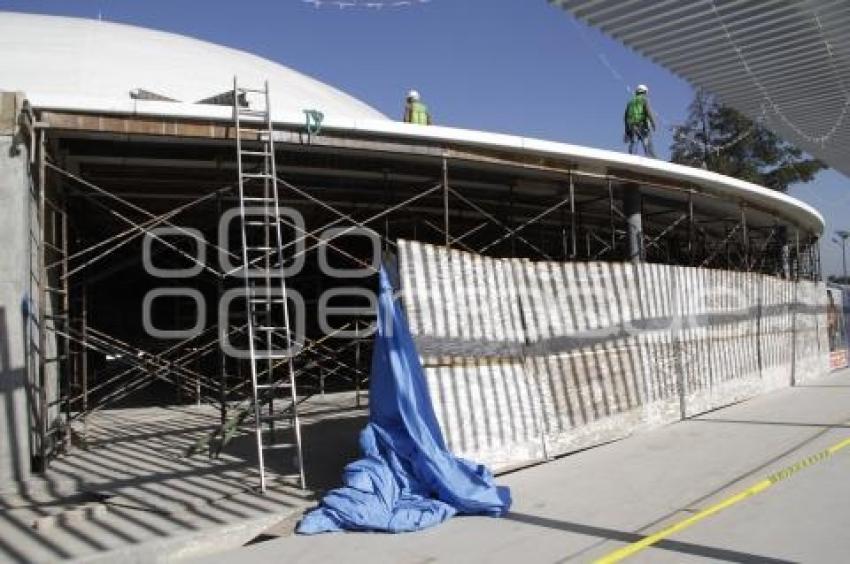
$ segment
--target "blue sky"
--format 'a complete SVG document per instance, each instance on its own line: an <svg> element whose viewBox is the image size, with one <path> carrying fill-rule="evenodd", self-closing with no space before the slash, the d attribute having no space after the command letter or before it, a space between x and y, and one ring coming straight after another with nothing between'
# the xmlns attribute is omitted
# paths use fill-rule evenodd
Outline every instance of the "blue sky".
<svg viewBox="0 0 850 564"><path fill-rule="evenodd" d="M301 0L185 1L159 0L0 0L0 9L89 17L143 26L189 35L259 54L289 66L346 91L393 117L400 115L404 92L412 87L420 90L439 124L519 134L622 151L622 109L628 97L627 88L643 82L649 85L652 103L662 122L655 143L660 155L666 158L671 139L669 128L681 121L693 93L688 84L597 32L574 21L565 11L551 7L546 0L411 0L407 6L393 7L394 0L381 9L358 7L342 9L328 3L319 9ZM812 204L827 218L827 230L850 228L850 179L829 170L812 183L792 188L791 194ZM840 271L840 248L826 235L822 248L826 274Z"/></svg>

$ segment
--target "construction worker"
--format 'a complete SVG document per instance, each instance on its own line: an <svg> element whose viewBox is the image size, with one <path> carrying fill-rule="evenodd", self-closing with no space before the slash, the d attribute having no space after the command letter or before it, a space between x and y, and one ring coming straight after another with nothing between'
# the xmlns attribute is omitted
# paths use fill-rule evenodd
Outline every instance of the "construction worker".
<svg viewBox="0 0 850 564"><path fill-rule="evenodd" d="M423 125L432 125L432 121L431 116L426 105L421 102L419 93L415 90L410 90L407 95L404 117L404 122Z"/></svg>
<svg viewBox="0 0 850 564"><path fill-rule="evenodd" d="M625 132L624 142L628 143L628 150L630 154L636 154L636 144L639 139L647 156L655 158L651 136L651 132L655 130L656 123L647 98L648 87L642 84L637 86L634 97L627 104L624 117Z"/></svg>

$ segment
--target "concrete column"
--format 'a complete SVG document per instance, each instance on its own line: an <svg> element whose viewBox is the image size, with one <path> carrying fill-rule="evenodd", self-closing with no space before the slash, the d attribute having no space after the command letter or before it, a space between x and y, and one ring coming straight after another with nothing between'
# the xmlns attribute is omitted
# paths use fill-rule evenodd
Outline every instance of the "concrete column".
<svg viewBox="0 0 850 564"><path fill-rule="evenodd" d="M631 183L624 185L622 198L623 212L626 218L627 240L627 259L633 262L642 262L645 258L645 254L643 238L641 208L641 193L639 184Z"/></svg>
<svg viewBox="0 0 850 564"><path fill-rule="evenodd" d="M18 118L23 99L20 93L0 92L0 239L3 243L3 249L0 253L0 491L13 489L30 476L31 452L27 379L27 356L25 304L28 296L29 270L28 220L31 212L29 182L28 147L16 137Z"/></svg>

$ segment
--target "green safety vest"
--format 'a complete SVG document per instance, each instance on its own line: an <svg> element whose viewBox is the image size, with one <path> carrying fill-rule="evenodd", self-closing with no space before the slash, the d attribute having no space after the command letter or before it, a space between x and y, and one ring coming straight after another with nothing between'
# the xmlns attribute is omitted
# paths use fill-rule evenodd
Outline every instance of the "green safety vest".
<svg viewBox="0 0 850 564"><path fill-rule="evenodd" d="M424 125L428 125L429 119L429 115L427 106L421 102L417 101L410 102L410 123Z"/></svg>
<svg viewBox="0 0 850 564"><path fill-rule="evenodd" d="M635 95L628 103L626 111L626 120L629 125L645 125L647 120L646 99L644 96Z"/></svg>

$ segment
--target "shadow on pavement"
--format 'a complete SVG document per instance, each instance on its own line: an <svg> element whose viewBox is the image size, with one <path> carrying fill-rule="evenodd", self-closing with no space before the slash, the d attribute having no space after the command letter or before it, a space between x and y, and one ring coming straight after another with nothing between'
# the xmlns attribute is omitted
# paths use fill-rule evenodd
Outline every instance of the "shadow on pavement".
<svg viewBox="0 0 850 564"><path fill-rule="evenodd" d="M603 538L609 540L627 543L632 543L642 540L645 535L625 531L558 520L526 514L511 512L503 518L530 525L565 531L578 534ZM685 542L670 540L663 540L653 545L654 548L713 559L731 562L777 564L787 564L792 561L773 558L765 556ZM568 556L563 560L569 560L583 554L579 553Z"/></svg>

